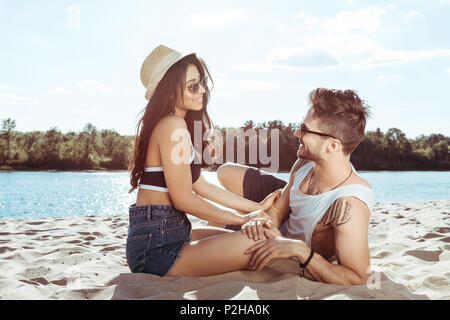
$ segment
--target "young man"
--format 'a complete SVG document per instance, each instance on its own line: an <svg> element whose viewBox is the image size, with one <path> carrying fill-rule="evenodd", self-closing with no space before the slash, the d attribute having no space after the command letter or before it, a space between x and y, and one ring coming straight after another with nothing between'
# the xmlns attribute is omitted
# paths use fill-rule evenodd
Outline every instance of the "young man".
<svg viewBox="0 0 450 320"><path fill-rule="evenodd" d="M350 163L350 155L362 141L369 109L353 90L342 91L320 88L310 92L310 101L311 105L303 122L294 135L299 138L300 145L297 153L298 159L291 170L289 183L255 169L240 165L228 163L218 169L218 178L222 185L227 189L254 201L260 201L273 191L283 188L280 197L267 212L273 221L260 218L251 221L242 227L242 232L255 240L262 239L265 235L268 239L249 248L246 253L253 254L251 261L252 268L260 270L271 260L277 258L295 258L299 260L303 274L310 278L323 282L344 285L365 283L369 275L370 259L367 239L370 214L373 207L373 197L371 185L359 176ZM337 264L331 262L337 259Z"/></svg>

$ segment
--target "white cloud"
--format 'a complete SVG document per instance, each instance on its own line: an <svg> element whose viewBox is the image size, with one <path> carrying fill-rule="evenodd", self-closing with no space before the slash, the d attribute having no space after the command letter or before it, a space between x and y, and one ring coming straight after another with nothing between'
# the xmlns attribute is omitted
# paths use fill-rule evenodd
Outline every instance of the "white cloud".
<svg viewBox="0 0 450 320"><path fill-rule="evenodd" d="M242 11L234 10L229 10L227 11L218 12L210 11L203 11L199 12L191 13L191 23L194 28L221 28L232 23L239 22L247 21L247 17Z"/></svg>
<svg viewBox="0 0 450 320"><path fill-rule="evenodd" d="M241 81L237 83L237 85L240 91L274 91L272 90L277 89L281 86L280 85L275 83L270 82L256 81Z"/></svg>
<svg viewBox="0 0 450 320"><path fill-rule="evenodd" d="M296 28L284 25L285 24L277 24L275 27L275 29L283 33L299 33L304 31L304 30L300 28Z"/></svg>
<svg viewBox="0 0 450 320"><path fill-rule="evenodd" d="M342 67L349 67L353 69L373 69L379 67L415 62L422 59L439 58L450 58L450 49L418 50L397 50L383 47L377 40L384 34L390 34L396 30L401 30L398 21L411 19L419 16L420 12L413 10L401 12L392 4L381 7L377 6L371 6L367 8L341 11L337 13L332 17L315 17L299 11L296 16L299 23L292 26L285 24L277 24L274 28L281 33L285 33L297 41L293 45L277 47L269 51L264 59L257 61L249 61L229 67L234 70L254 72L267 72L274 69L297 70L315 70ZM381 77L379 81L385 82L394 80Z"/></svg>
<svg viewBox="0 0 450 320"><path fill-rule="evenodd" d="M225 74L220 72L214 72L212 75L212 76L214 83L214 88L219 88L221 89L228 88L230 87L230 83L225 79Z"/></svg>
<svg viewBox="0 0 450 320"><path fill-rule="evenodd" d="M50 93L61 94L65 95L73 93L72 92L72 90L67 86L63 87L61 87L53 88L49 90Z"/></svg>
<svg viewBox="0 0 450 320"><path fill-rule="evenodd" d="M305 69L335 66L339 65L340 63L337 59L324 48L319 46L314 47L298 46L283 46L272 50L268 56L268 61L273 65L290 69Z"/></svg>
<svg viewBox="0 0 450 320"><path fill-rule="evenodd" d="M450 67L445 70L446 73L450 73Z"/></svg>
<svg viewBox="0 0 450 320"><path fill-rule="evenodd" d="M369 52L379 49L379 47L373 39L363 34L353 33L338 33L336 34L323 33L319 34L315 34L303 35L298 38L302 45L311 47L322 48L334 56L338 60L343 60L344 57L351 57L361 55L365 55Z"/></svg>
<svg viewBox="0 0 450 320"><path fill-rule="evenodd" d="M270 63L266 61L260 62L255 61L252 61L248 62L236 65L231 65L230 68L234 70L242 71L255 72L264 72L269 71L273 69L273 67Z"/></svg>
<svg viewBox="0 0 450 320"><path fill-rule="evenodd" d="M372 6L366 9L348 10L339 12L332 18L311 16L303 12L298 12L296 16L301 23L292 27L284 24L279 24L274 27L282 33L298 34L296 44L289 46L282 46L272 49L263 61L252 61L230 66L233 70L256 72L266 72L275 68L291 70L313 70L339 67L350 64L345 61L370 56L371 52L381 50L372 36L380 30L383 23L383 17L396 7L389 5L384 7Z"/></svg>
<svg viewBox="0 0 450 320"><path fill-rule="evenodd" d="M106 87L105 85L100 82L96 80L87 80L79 83L77 86L82 94L94 95L98 93L114 93L115 91L111 88Z"/></svg>
<svg viewBox="0 0 450 320"><path fill-rule="evenodd" d="M318 23L319 25L320 20L319 18L312 16L310 16L302 12L300 12L297 14L297 18L299 18L302 22L303 24L303 28L306 30L310 30L314 28Z"/></svg>
<svg viewBox="0 0 450 320"><path fill-rule="evenodd" d="M313 70L337 67L342 63L329 52L322 47L289 46L283 46L274 49L269 52L266 61L252 61L236 65L231 65L230 68L234 70L253 72L266 72L274 69L295 70Z"/></svg>
<svg viewBox="0 0 450 320"><path fill-rule="evenodd" d="M384 66L388 66L405 63L408 63L423 59L432 58L450 58L450 49L422 50L415 51L397 50L393 50L381 49L372 53L371 57L357 62L352 65L352 68L357 69L371 69Z"/></svg>
<svg viewBox="0 0 450 320"><path fill-rule="evenodd" d="M302 12L296 13L300 23L293 26L277 25L276 29L283 33L298 34L296 45L288 47L276 48L269 52L267 62L239 65L240 69L260 71L269 70L274 67L282 67L295 70L301 69L306 70L343 66L349 66L355 69L368 69L405 63L413 62L423 59L439 57L450 57L450 49L420 50L395 50L383 47L377 40L381 35L401 30L397 22L401 20L405 21L419 16L420 12L414 10L399 12L394 4L383 6L371 6L367 8L341 11L332 17L314 17Z"/></svg>
<svg viewBox="0 0 450 320"><path fill-rule="evenodd" d="M401 13L400 16L403 21L406 21L412 19L421 15L421 13L415 10L411 10L407 13Z"/></svg>
<svg viewBox="0 0 450 320"><path fill-rule="evenodd" d="M16 105L21 104L38 104L39 102L38 100L34 98L28 97L19 96L13 93L0 93L0 101L3 101L7 103Z"/></svg>
<svg viewBox="0 0 450 320"><path fill-rule="evenodd" d="M49 92L51 93L65 95L72 94L77 92L83 94L93 95L101 93L115 93L115 90L111 88L105 86L104 84L97 80L86 80L74 85L64 85L50 89Z"/></svg>
<svg viewBox="0 0 450 320"><path fill-rule="evenodd" d="M400 75L394 74L392 75L381 75L377 76L378 81L381 81L379 82L387 84L392 83L390 82L403 78Z"/></svg>
<svg viewBox="0 0 450 320"><path fill-rule="evenodd" d="M75 109L71 110L72 114L85 116L94 114L98 113L98 109L96 108L78 108L80 109Z"/></svg>
<svg viewBox="0 0 450 320"><path fill-rule="evenodd" d="M236 95L239 91L244 92L263 92L272 91L276 89L280 88L280 85L272 82L258 81L253 80L237 81L231 81L227 80L225 74L216 72L213 74L214 84L214 96L231 96Z"/></svg>
<svg viewBox="0 0 450 320"><path fill-rule="evenodd" d="M382 17L387 14L387 9L392 9L391 5L384 8L376 6L372 6L366 9L359 9L351 11L344 11L338 12L334 18L323 19L322 25L327 33L335 34L336 33L345 33L357 31L360 31L372 34L379 30L382 23Z"/></svg>
<svg viewBox="0 0 450 320"><path fill-rule="evenodd" d="M225 79L225 75L223 73L217 72L213 72L212 76L214 83L213 91L214 91L213 95L216 96L231 96L235 94L234 90L232 89L232 85Z"/></svg>

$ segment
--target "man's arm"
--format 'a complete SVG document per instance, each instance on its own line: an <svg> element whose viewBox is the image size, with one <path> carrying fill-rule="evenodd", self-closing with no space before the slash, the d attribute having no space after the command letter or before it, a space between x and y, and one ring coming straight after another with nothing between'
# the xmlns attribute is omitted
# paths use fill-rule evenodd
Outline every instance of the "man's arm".
<svg viewBox="0 0 450 320"><path fill-rule="evenodd" d="M368 229L370 212L366 205L358 199L351 197L346 197L336 200L321 220L320 223L325 226L330 225L333 227L335 236L335 251L338 264L331 264L317 253L305 269L317 280L322 282L345 285L354 284L362 284L366 282L369 275L370 258L368 244ZM310 253L311 249L304 244L300 249L298 257L302 262L306 261Z"/></svg>
<svg viewBox="0 0 450 320"><path fill-rule="evenodd" d="M355 198L349 197L337 199L324 216L320 223L328 225L332 225L335 233L335 239L336 255L338 258L338 265L330 263L319 254L315 253L305 269L317 280L322 282L343 285L351 285L364 284L367 280L369 276L368 270L370 265L370 261L367 236L368 232L369 217L370 213L368 208L360 201ZM270 260L278 258L284 258L297 257L301 263L305 263L311 253L311 249L303 241L281 237L275 237L269 229L264 231L268 240L256 244L246 250L246 254L253 254L249 265L254 269L261 270Z"/></svg>

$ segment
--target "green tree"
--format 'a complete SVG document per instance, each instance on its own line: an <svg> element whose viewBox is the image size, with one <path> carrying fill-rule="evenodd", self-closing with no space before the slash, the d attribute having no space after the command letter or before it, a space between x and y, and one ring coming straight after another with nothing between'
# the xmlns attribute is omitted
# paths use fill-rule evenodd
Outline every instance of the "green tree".
<svg viewBox="0 0 450 320"><path fill-rule="evenodd" d="M247 122L246 120L241 128L245 131L249 129L253 129L255 127L255 123L251 120L247 120Z"/></svg>
<svg viewBox="0 0 450 320"><path fill-rule="evenodd" d="M43 137L43 151L42 149L43 156L47 165L53 168L59 168L60 165L63 158L62 150L63 146L63 140L64 142L63 135L56 128L52 128L52 129L46 132Z"/></svg>
<svg viewBox="0 0 450 320"><path fill-rule="evenodd" d="M94 125L88 123L80 134L79 139L80 147L79 145L81 165L87 169L94 169L99 166L100 160L99 154L101 153L102 149L101 137Z"/></svg>
<svg viewBox="0 0 450 320"><path fill-rule="evenodd" d="M3 160L2 163L7 163L10 159L10 149L11 143L12 133L16 126L16 122L10 118L3 120L2 121L2 128L0 132L1 132L2 139L4 139L6 143L5 153L7 153L2 156Z"/></svg>

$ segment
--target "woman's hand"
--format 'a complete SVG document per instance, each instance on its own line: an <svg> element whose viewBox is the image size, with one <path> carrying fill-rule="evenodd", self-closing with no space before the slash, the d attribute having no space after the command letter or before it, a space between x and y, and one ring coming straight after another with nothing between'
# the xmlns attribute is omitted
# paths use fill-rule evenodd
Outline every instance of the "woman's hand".
<svg viewBox="0 0 450 320"><path fill-rule="evenodd" d="M243 216L244 218L244 222L241 227L241 231L243 234L247 234L250 239L255 239L255 241L262 238L264 226L271 227L272 221L270 216L266 212L261 210L258 210L247 214Z"/></svg>
<svg viewBox="0 0 450 320"><path fill-rule="evenodd" d="M269 220L271 220L271 218L265 211L261 210L257 210L243 215L244 221L242 224L243 225L247 223L253 219L262 218Z"/></svg>
<svg viewBox="0 0 450 320"><path fill-rule="evenodd" d="M280 189L281 190L277 190L268 195L264 200L260 202L260 210L264 211L270 208L280 195L282 190Z"/></svg>
<svg viewBox="0 0 450 320"><path fill-rule="evenodd" d="M242 233L247 235L249 239L253 239L257 241L262 239L264 235L264 229L266 228L268 229L273 228L273 224L271 220L263 217L261 218L254 218L249 221L241 226L241 231Z"/></svg>

